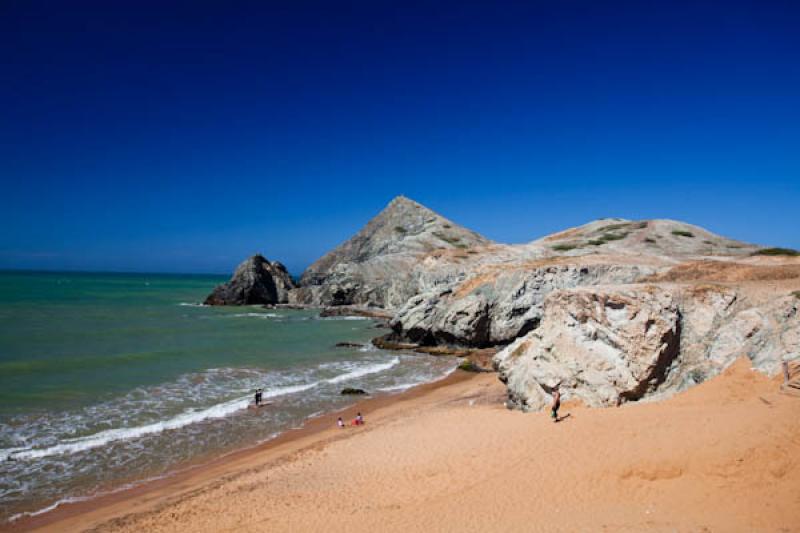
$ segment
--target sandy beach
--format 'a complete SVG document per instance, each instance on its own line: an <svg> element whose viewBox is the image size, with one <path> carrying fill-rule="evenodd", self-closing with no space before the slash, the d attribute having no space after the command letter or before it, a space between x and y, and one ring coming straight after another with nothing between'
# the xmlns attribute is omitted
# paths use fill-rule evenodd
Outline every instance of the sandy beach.
<svg viewBox="0 0 800 533"><path fill-rule="evenodd" d="M800 531L800 398L779 393L779 382L751 370L746 360L740 360L720 376L663 402L630 404L620 408L590 409L567 402L562 412L569 417L555 425L546 414L509 411L503 406L504 390L494 374L456 374L443 383L424 386L399 397L358 404L368 418L366 427L334 429L335 418L315 420L305 429L259 449L241 453L183 475L130 492L89 502L16 524L13 529L43 529L67 531L449 531Z"/></svg>

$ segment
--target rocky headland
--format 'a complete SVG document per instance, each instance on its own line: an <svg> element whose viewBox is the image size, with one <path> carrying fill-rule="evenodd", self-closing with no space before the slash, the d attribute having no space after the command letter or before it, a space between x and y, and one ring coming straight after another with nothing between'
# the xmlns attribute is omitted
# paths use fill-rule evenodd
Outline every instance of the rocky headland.
<svg viewBox="0 0 800 533"><path fill-rule="evenodd" d="M748 357L753 367L771 376L780 371L782 362L800 358L800 259L787 250L769 249L719 236L702 228L678 221L603 219L522 244L499 244L459 225L404 197L398 197L354 236L312 264L295 287L285 270L257 255L241 265L228 283L217 288L206 302L212 304L284 303L328 308L327 314L358 314L389 319L390 333L375 342L385 348L414 349L429 353L480 354L485 367L487 353L496 353L491 363L508 389L508 407L538 409L548 402L551 389L559 384L565 397L579 400L590 406L618 405L630 401L667 396L719 374L741 355Z"/></svg>
<svg viewBox="0 0 800 533"><path fill-rule="evenodd" d="M258 253L242 262L237 268L229 281L216 287L212 293L205 300L205 305L227 305L284 304L289 302L289 292L296 287L284 265L276 261L270 261Z"/></svg>

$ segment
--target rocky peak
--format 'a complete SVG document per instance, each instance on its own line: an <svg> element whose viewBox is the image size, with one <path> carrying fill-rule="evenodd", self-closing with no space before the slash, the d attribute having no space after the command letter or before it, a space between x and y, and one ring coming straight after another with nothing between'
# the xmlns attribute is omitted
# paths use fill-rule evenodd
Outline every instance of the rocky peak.
<svg viewBox="0 0 800 533"><path fill-rule="evenodd" d="M397 196L377 215L368 222L358 233L311 265L302 276L300 285L317 285L325 281L328 274L346 264L361 264L382 256L397 254L422 254L438 248L468 248L478 245L489 244L489 240L474 232L456 224L422 205L404 196Z"/></svg>
<svg viewBox="0 0 800 533"><path fill-rule="evenodd" d="M229 281L216 287L212 293L206 298L205 305L242 305L286 303L288 299L288 292L295 286L285 267L277 261L271 262L260 254L256 254L240 264Z"/></svg>

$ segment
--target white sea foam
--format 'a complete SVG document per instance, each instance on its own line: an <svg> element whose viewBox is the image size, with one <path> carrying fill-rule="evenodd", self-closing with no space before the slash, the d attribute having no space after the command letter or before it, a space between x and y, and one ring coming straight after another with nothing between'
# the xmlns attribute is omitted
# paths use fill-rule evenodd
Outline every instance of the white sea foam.
<svg viewBox="0 0 800 533"><path fill-rule="evenodd" d="M206 420L221 418L247 408L249 404L249 395L215 405L201 410L188 410L170 419L140 426L110 429L86 436L61 440L58 444L43 448L12 448L0 450L0 459L31 460L56 455L74 454L122 440L129 440L180 428ZM399 357L395 357L386 363L378 363L360 367L328 379L323 382L334 384L385 371L400 363ZM302 392L318 386L322 381L267 389L263 393L263 398L270 398Z"/></svg>
<svg viewBox="0 0 800 533"><path fill-rule="evenodd" d="M110 429L86 436L72 439L63 439L59 444L45 448L32 449L28 448L19 448L0 450L0 455L3 459L24 460L36 459L53 455L72 454L99 447L112 442L137 438L147 435L180 428L195 423L211 419L221 418L248 407L249 403L249 397L244 397L217 404L199 411L188 410L170 419L140 426ZM268 398L300 392L317 386L319 382L308 384L280 387L264 391L263 397Z"/></svg>
<svg viewBox="0 0 800 533"><path fill-rule="evenodd" d="M69 497L57 501L50 505L41 509L34 511L28 511L15 514L8 518L8 522L14 522L20 518L29 517L34 517L51 511L64 504L81 502L91 499L90 497Z"/></svg>
<svg viewBox="0 0 800 533"><path fill-rule="evenodd" d="M31 449L28 447L16 447L13 448L0 449L0 461L4 461L8 459L8 458L16 453Z"/></svg>
<svg viewBox="0 0 800 533"><path fill-rule="evenodd" d="M282 318L282 315L274 313L264 313L250 312L248 313L240 313L232 315L234 317L241 318L245 317L260 318L264 319L267 318Z"/></svg>
<svg viewBox="0 0 800 533"><path fill-rule="evenodd" d="M194 302L181 302L177 304L180 306L195 307L208 307L206 304Z"/></svg>
<svg viewBox="0 0 800 533"><path fill-rule="evenodd" d="M380 392L401 392L422 384L435 382L445 378L455 371L456 367L449 369L444 373L439 376L432 379L423 377L420 377L418 380L375 389Z"/></svg>
<svg viewBox="0 0 800 533"><path fill-rule="evenodd" d="M394 357L390 362L375 364L356 369L327 380L327 382L333 384L368 375L382 372L391 368L400 363L400 359L398 357Z"/></svg>

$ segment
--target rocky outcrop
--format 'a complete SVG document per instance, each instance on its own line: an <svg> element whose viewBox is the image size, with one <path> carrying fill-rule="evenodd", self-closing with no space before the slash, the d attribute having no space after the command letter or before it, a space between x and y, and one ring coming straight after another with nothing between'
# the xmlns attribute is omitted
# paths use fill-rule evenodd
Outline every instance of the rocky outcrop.
<svg viewBox="0 0 800 533"><path fill-rule="evenodd" d="M747 356L755 368L773 375L783 360L800 358L800 327L797 314L800 296L800 258L758 257L760 247L723 237L696 226L673 220L602 219L523 244L507 245L494 243L407 198L397 197L358 233L310 266L294 289L286 270L258 255L241 265L230 282L217 288L206 303L219 304L257 303L325 307L322 316L358 315L390 320L391 333L372 341L377 347L466 356L479 368L485 368L490 355L477 359L474 353L499 351L492 362L508 385L509 405L527 409L543 407L555 383L561 383L564 399L575 397L590 405L616 405L628 401L663 397L717 375L739 356Z"/></svg>
<svg viewBox="0 0 800 533"><path fill-rule="evenodd" d="M789 295L773 300L754 302L730 287L711 285L635 285L586 287L554 292L545 300L543 320L538 328L500 351L494 358L494 365L508 388L508 406L524 409L539 409L549 402L551 389L559 382L565 399L576 398L591 406L609 406L646 397L656 399L671 395L719 374L741 356L748 357L755 369L774 376L779 370L781 362L800 358L800 300Z"/></svg>
<svg viewBox="0 0 800 533"><path fill-rule="evenodd" d="M618 405L625 401L638 399L655 390L666 377L680 350L680 314L674 295L653 285L621 289L601 287L581 288L557 291L545 298L543 322L537 329L495 355L494 362L502 380L507 383L510 404L524 409L544 407L550 400L550 392L558 385L571 396L591 405Z"/></svg>
<svg viewBox="0 0 800 533"><path fill-rule="evenodd" d="M420 291L424 283L420 278L425 276L427 269L419 267L423 258L435 250L466 250L490 243L487 239L450 221L408 198L400 196L390 202L387 207L354 236L312 264L303 274L300 281L301 288L292 294L293 301L321 306L356 305L368 305L391 309L398 307Z"/></svg>
<svg viewBox="0 0 800 533"><path fill-rule="evenodd" d="M271 262L261 255L255 255L240 264L229 281L216 287L212 293L205 300L206 305L235 305L278 304L288 302L289 292L295 285L285 267L277 261Z"/></svg>
<svg viewBox="0 0 800 533"><path fill-rule="evenodd" d="M544 299L555 290L573 287L613 283L631 283L656 271L655 266L627 264L581 263L578 259L567 263L541 261L534 265L496 267L484 272L478 272L464 280L411 298L396 314L390 324L396 341L417 343L423 345L452 345L483 347L508 343L537 327L542 319Z"/></svg>

